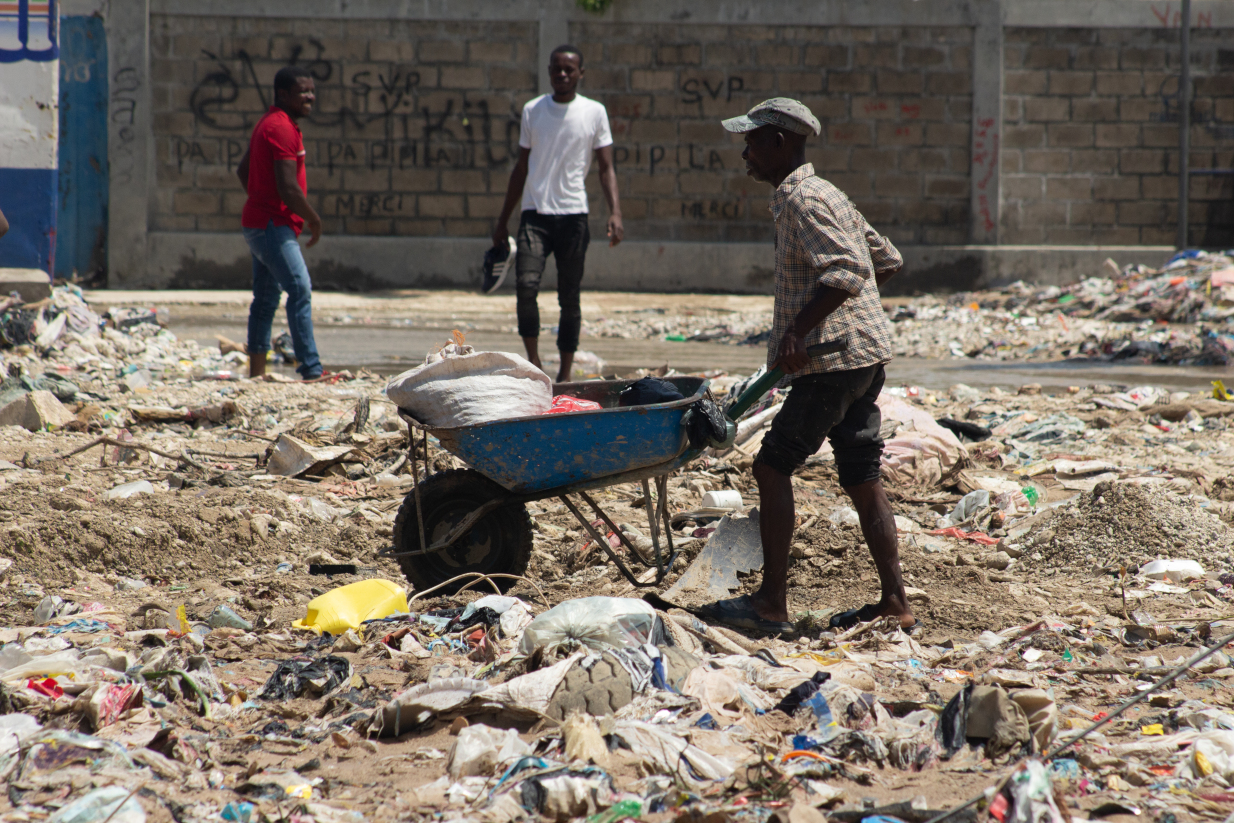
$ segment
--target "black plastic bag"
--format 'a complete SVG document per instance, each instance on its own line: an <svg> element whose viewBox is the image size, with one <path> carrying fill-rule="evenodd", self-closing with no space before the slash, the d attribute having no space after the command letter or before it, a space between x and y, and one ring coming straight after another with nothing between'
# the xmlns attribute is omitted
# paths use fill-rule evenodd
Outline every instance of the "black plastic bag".
<svg viewBox="0 0 1234 823"><path fill-rule="evenodd" d="M702 449L716 443L721 443L725 440L727 433L726 419L717 405L711 400L707 398L702 398L691 406L691 413L687 426L687 435L691 448Z"/></svg>
<svg viewBox="0 0 1234 823"><path fill-rule="evenodd" d="M773 709L783 712L787 715L791 716L801 707L802 703L815 695L818 691L821 685L830 679L830 674L826 672L816 672L810 680L804 681L789 691Z"/></svg>
<svg viewBox="0 0 1234 823"><path fill-rule="evenodd" d="M967 720L970 708L973 685L971 680L961 691L957 692L944 708L937 727L936 736L943 750L944 759L950 758L966 744L967 730Z"/></svg>
<svg viewBox="0 0 1234 823"><path fill-rule="evenodd" d="M648 376L638 380L620 394L618 406L623 407L638 406L670 402L684 399L684 395L670 382L661 378Z"/></svg>
<svg viewBox="0 0 1234 823"><path fill-rule="evenodd" d="M941 418L936 421L940 426L951 431L955 434L974 442L984 441L992 437L992 431L987 428L973 423L946 418Z"/></svg>
<svg viewBox="0 0 1234 823"><path fill-rule="evenodd" d="M285 700L301 696L305 691L309 690L325 696L351 678L352 666L346 659L333 655L326 655L316 659L294 659L282 661L266 683L258 696L265 700Z"/></svg>

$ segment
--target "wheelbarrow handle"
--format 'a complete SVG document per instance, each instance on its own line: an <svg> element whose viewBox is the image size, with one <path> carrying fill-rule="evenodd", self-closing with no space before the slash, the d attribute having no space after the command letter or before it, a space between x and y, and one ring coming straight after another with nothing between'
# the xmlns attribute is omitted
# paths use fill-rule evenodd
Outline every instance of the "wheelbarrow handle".
<svg viewBox="0 0 1234 823"><path fill-rule="evenodd" d="M730 420L735 421L751 407L764 394L776 385L785 375L783 369L777 367L768 372L748 387L745 391L727 411L726 415ZM806 348L807 355L812 358L824 355L843 351L847 349L847 340L831 340L812 345Z"/></svg>

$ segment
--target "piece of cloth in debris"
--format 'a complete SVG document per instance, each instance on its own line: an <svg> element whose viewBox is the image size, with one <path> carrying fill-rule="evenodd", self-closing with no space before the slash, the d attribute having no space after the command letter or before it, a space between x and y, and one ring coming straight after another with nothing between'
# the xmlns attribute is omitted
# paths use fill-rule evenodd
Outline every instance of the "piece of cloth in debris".
<svg viewBox="0 0 1234 823"><path fill-rule="evenodd" d="M885 441L882 459L883 477L892 484L904 486L936 486L946 476L961 466L968 453L955 434L937 423L926 410L918 408L895 396L884 393L877 400L883 420L894 420L900 424L894 436Z"/></svg>
<svg viewBox="0 0 1234 823"><path fill-rule="evenodd" d="M460 677L432 679L425 683L415 684L397 695L384 706L374 712L370 721L369 730L379 736L397 736L414 729L441 713L457 708L474 695L488 688L489 684L483 681Z"/></svg>
<svg viewBox="0 0 1234 823"><path fill-rule="evenodd" d="M529 812L537 812L547 819L562 822L591 815L613 804L615 792L611 777L599 768L567 769L554 770L529 776L520 783L517 789L520 805Z"/></svg>
<svg viewBox="0 0 1234 823"><path fill-rule="evenodd" d="M691 671L681 689L682 694L697 698L704 709L718 719L738 720L743 716L765 711L771 707L770 699L740 682L740 673L710 667L704 663Z"/></svg>
<svg viewBox="0 0 1234 823"><path fill-rule="evenodd" d="M1058 719L1058 711L1054 699L1053 690L1033 689L1026 689L1013 692L1010 697L1025 713L1037 753L1047 752L1057 731Z"/></svg>
<svg viewBox="0 0 1234 823"><path fill-rule="evenodd" d="M524 674L473 695L460 709L471 712L499 709L510 714L537 718L547 712L551 699L573 665L584 656L582 652L576 652L553 666Z"/></svg>
<svg viewBox="0 0 1234 823"><path fill-rule="evenodd" d="M987 740L987 755L992 758L1029 747L1031 738L1028 720L1022 708L1014 702L1006 691L998 687L977 685L973 688L966 725L966 737Z"/></svg>
<svg viewBox="0 0 1234 823"><path fill-rule="evenodd" d="M734 772L735 766L725 760L710 754L681 738L675 730L647 722L635 720L620 720L612 732L617 737L656 774L674 775L690 789L696 791L717 780L724 780Z"/></svg>
<svg viewBox="0 0 1234 823"><path fill-rule="evenodd" d="M844 685L832 682L828 682L820 685L819 692L825 699L831 711L834 720L838 725L851 730L864 731L883 725L889 719L889 715L875 696Z"/></svg>
<svg viewBox="0 0 1234 823"><path fill-rule="evenodd" d="M294 659L282 661L267 681L258 697L267 700L285 700L301 696L306 690L324 696L351 679L352 666L346 659L333 655L326 655L316 659Z"/></svg>
<svg viewBox="0 0 1234 823"><path fill-rule="evenodd" d="M664 671L659 649L652 644L648 643L638 648L618 649L607 649L597 654L593 653L584 658L579 664L586 670L590 670L603 656L608 656L629 673L634 693L641 693L652 685L657 673L657 663L659 663L659 675L660 687L664 687Z"/></svg>
<svg viewBox="0 0 1234 823"><path fill-rule="evenodd" d="M937 739L938 715L928 709L921 709L910 713L901 718L890 718L877 732L881 734L888 751L888 761L897 768L914 771L920 771L936 763L940 758L943 749Z"/></svg>

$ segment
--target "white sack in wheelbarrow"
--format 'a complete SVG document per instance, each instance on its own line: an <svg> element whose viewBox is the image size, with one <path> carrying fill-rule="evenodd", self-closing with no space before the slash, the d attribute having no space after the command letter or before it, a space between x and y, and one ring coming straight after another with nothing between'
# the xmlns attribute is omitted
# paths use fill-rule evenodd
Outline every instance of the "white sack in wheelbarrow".
<svg viewBox="0 0 1234 823"><path fill-rule="evenodd" d="M899 425L896 434L885 441L881 464L883 478L896 485L930 487L938 485L944 476L953 471L967 455L965 447L952 432L938 424L929 413L893 395L882 393L876 400L884 422L894 421ZM821 456L832 456L831 443L827 440L817 453Z"/></svg>
<svg viewBox="0 0 1234 823"><path fill-rule="evenodd" d="M451 344L426 358L425 364L396 376L387 384L386 393L390 400L424 424L435 427L456 427L545 413L552 405L552 382L548 376L525 359L514 354L501 352L476 352L470 347Z"/></svg>

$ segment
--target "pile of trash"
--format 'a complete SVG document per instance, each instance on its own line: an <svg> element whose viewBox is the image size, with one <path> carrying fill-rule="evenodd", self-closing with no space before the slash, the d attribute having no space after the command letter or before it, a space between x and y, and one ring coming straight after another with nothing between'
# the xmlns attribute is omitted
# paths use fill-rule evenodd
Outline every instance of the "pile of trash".
<svg viewBox="0 0 1234 823"><path fill-rule="evenodd" d="M1234 252L1218 253L1191 251L1178 254L1159 270L1141 265L1121 266L1107 260L1102 274L1068 286L1037 286L1020 281L992 290L889 300L885 308L894 324L893 344L898 357L1011 361L1043 361L1071 359L1210 366L1234 363ZM761 309L740 311L709 307L677 312L669 308L638 308L584 320L585 333L594 336L755 345L766 345L772 320L771 306Z"/></svg>
<svg viewBox="0 0 1234 823"><path fill-rule="evenodd" d="M897 355L917 357L961 357L986 360L1045 360L1078 359L1206 366L1234 363L1234 253L1184 252L1159 270L1140 265L1121 268L1107 260L1105 276L1089 278L1069 286L1034 286L1020 281L993 291L963 293L945 297L923 297L891 310Z"/></svg>
<svg viewBox="0 0 1234 823"><path fill-rule="evenodd" d="M1234 673L1229 645L1187 668L1186 662L1233 631L1234 404L1220 388L1172 393L1153 386L1092 384L1049 394L1033 384L1012 388L887 386L882 397L885 480L900 538L906 591L921 626L911 634L876 620L842 633L827 629L829 616L878 597L877 579L827 445L793 478L797 510L789 570L792 635L755 638L643 600L559 499L528 503L534 530L530 566L511 586L479 576L459 590L412 590L388 551L397 511L414 485L406 427L383 392L387 379L363 373L315 383L242 380L243 354L180 341L150 318L120 328L128 309L113 309L75 329L69 288L43 308L43 324L66 317L58 337L0 349L5 396L22 414L0 427L0 770L13 819L79 823L322 821L575 819L857 821L923 823L974 797L976 804L952 819L1041 820L1129 815L1155 819L1230 816L1234 760L1234 717L1223 697ZM744 415L732 448L709 451L674 475L663 490L678 558L657 593L690 583L691 562L709 542L745 535L755 560L720 584L736 595L761 584L753 458L790 389L773 389ZM637 547L650 531L640 483L590 491ZM420 472L460 468L431 435L414 443ZM719 404L752 379L720 375L710 383ZM610 534L609 552L628 551Z"/></svg>

